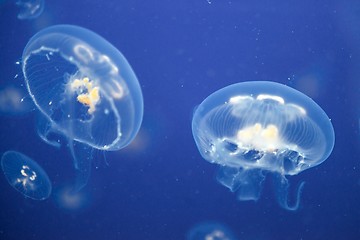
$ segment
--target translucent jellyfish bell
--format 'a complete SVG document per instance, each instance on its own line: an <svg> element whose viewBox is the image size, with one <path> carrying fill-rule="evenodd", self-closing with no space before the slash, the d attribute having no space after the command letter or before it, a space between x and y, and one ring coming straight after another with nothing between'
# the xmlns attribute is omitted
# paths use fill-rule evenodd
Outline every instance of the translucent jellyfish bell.
<svg viewBox="0 0 360 240"><path fill-rule="evenodd" d="M77 183L78 190L85 185L88 179L91 157L88 148L109 151L116 151L126 146L133 140L141 125L143 113L143 99L139 83L131 67L125 58L117 49L104 39L92 31L80 27L69 25L58 25L44 29L33 36L25 47L22 58L22 66L28 91L35 104L41 113L38 128L39 135L48 143L57 146L56 142L48 137L54 133L58 133L66 137L69 142L69 147L75 161L75 166L79 171Z"/></svg>
<svg viewBox="0 0 360 240"><path fill-rule="evenodd" d="M1 162L2 169L6 178L10 185L25 196L35 200L43 200L49 197L50 193L51 195L52 186L48 176L44 170L34 161L28 157L24 155L19 152L13 151L6 151L2 157Z"/></svg>
<svg viewBox="0 0 360 240"><path fill-rule="evenodd" d="M272 82L259 81L234 84L217 91L204 100L196 110L193 117L192 128L194 138L202 157L209 161L220 165L217 180L232 191L237 191L239 200L258 200L266 172L274 173L277 185L279 204L287 210L296 210L299 205L299 199L303 183L298 188L295 204L289 205L288 201L288 181L285 175L295 175L307 169L318 165L327 159L333 148L335 139L333 127L330 120L324 111L310 98L298 91L284 85Z"/></svg>

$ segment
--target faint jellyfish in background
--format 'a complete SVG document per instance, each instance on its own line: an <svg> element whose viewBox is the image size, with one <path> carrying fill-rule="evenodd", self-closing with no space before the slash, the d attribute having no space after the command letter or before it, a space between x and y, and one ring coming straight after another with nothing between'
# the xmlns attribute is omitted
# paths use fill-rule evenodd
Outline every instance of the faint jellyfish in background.
<svg viewBox="0 0 360 240"><path fill-rule="evenodd" d="M52 190L52 186L48 176L44 170L34 161L28 157L24 155L19 152L13 151L6 151L2 157L1 162L2 169L6 178L10 185L25 196L35 200L43 200L49 197Z"/></svg>
<svg viewBox="0 0 360 240"><path fill-rule="evenodd" d="M36 18L40 16L44 9L44 0L15 0L17 5L20 7L20 11L17 17L22 20L27 19L32 19Z"/></svg>
<svg viewBox="0 0 360 240"><path fill-rule="evenodd" d="M35 109L35 106L28 93L25 87L21 78L21 75L17 74L11 80L10 74L12 73L4 72L0 77L2 81L7 82L12 82L9 84L0 85L0 116L7 116L22 115L27 113ZM18 68L21 62L16 62Z"/></svg>
<svg viewBox="0 0 360 240"><path fill-rule="evenodd" d="M187 240L235 240L237 239L235 235L228 227L223 224L216 222L203 222L198 224L191 228L187 235Z"/></svg>
<svg viewBox="0 0 360 240"><path fill-rule="evenodd" d="M54 192L53 194L56 205L60 208L64 210L73 211L77 211L82 210L86 208L90 205L91 205L92 196L90 196L90 194L85 191L81 191L75 192L73 190L73 186L65 186L53 191Z"/></svg>
<svg viewBox="0 0 360 240"><path fill-rule="evenodd" d="M34 105L28 96L27 92L20 88L14 86L8 85L10 86L0 87L0 115L19 115L24 114L34 109Z"/></svg>
<svg viewBox="0 0 360 240"><path fill-rule="evenodd" d="M44 29L33 36L25 47L22 58L22 69L29 94L41 114L38 123L38 134L46 142L55 146L59 146L58 142L53 139L54 134L63 136L67 139L69 148L72 155L77 173L77 177L75 185L75 191L79 190L86 185L89 176L93 149L108 151L114 151L124 148L134 139L141 125L143 114L143 99L140 86L133 70L125 58L117 49L104 39L92 31L77 26L67 25L57 25Z"/></svg>
<svg viewBox="0 0 360 240"><path fill-rule="evenodd" d="M276 185L278 202L284 208L288 210L296 210L299 205L301 191L304 181L298 187L294 204L289 204L288 197L289 184L286 175L295 175L307 169L318 165L327 159L332 151L335 139L333 127L329 118L323 110L311 99L299 91L278 83L262 81L233 84L212 94L199 105L194 114L192 124L193 135L198 148L203 158L209 161L220 165L217 180L232 191L237 193L239 200L258 200L261 193L262 184L265 179L265 174L269 172L273 173Z"/></svg>

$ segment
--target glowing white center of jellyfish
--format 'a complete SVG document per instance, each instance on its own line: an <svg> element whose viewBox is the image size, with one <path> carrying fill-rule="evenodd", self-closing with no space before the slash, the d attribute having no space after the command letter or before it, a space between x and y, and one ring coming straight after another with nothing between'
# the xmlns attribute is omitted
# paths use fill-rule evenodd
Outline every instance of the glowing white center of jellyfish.
<svg viewBox="0 0 360 240"><path fill-rule="evenodd" d="M278 148L280 140L278 128L274 125L270 124L264 127L259 123L255 123L255 124L242 129L238 131L237 136L237 140L240 146L246 148L252 148L263 151L272 152Z"/></svg>

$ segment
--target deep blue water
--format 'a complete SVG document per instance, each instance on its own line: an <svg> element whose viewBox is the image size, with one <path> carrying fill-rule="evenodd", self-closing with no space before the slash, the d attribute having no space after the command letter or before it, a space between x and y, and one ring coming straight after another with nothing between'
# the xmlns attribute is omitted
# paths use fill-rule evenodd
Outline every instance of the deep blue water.
<svg viewBox="0 0 360 240"><path fill-rule="evenodd" d="M26 110L19 112L1 106L0 151L14 150L22 152L37 161L47 172L53 185L53 194L45 201L34 201L21 195L10 186L3 175L0 176L0 239L185 239L188 231L199 222L216 221L226 225L240 239L360 239L360 137L359 132L360 102L360 3L353 1L241 1L204 0L182 1L161 0L153 1L53 1L46 1L43 14L33 20L17 20L18 7L11 0L0 2L0 93L11 86L24 92ZM75 175L71 156L64 140L61 149L52 148L38 137L35 126L37 112L26 95L20 66L14 63L21 60L22 51L28 41L37 31L54 24L74 24L90 29L108 40L125 55L138 77L144 96L144 117L142 127L133 145L116 152L95 154L90 182L79 194L79 204L71 208L62 199L64 189L71 188ZM266 179L261 198L256 202L238 202L235 195L215 180L217 166L202 159L191 134L191 121L194 108L211 93L230 84L250 80L269 80L285 84L306 94L319 104L332 120L336 137L335 147L330 157L322 164L288 179L294 187L302 180L306 182L298 212L289 212L278 206L271 180Z"/></svg>

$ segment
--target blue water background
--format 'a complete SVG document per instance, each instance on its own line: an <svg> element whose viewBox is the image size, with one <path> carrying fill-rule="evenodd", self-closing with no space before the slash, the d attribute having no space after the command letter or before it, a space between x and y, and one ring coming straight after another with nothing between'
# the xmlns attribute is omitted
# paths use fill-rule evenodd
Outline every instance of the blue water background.
<svg viewBox="0 0 360 240"><path fill-rule="evenodd" d="M53 194L46 201L34 201L23 196L10 187L4 176L0 174L0 239L185 239L187 232L200 221L214 220L225 224L241 239L279 240L284 239L360 239L360 140L359 132L360 100L360 4L357 0L343 1L297 1L293 0L281 1L169 0L143 1L85 1L46 1L45 10L39 18L29 21L17 19L18 7L11 1L2 1L0 8L0 89L12 86L24 90L22 83L21 70L15 63L21 59L22 51L31 36L45 27L56 24L75 24L92 30L107 39L125 55L138 77L143 91L145 107L143 124L136 141L125 150L105 154L106 162L102 153L95 154L90 181L82 193L79 206L74 209L65 206L61 200L62 189L72 185L75 174L71 158L64 139L61 149L54 148L41 141L36 132L35 125L37 111L33 110L26 113L2 112L0 120L0 153L13 149L26 154L38 162L47 172L53 184ZM248 80L270 80L286 84L310 96L322 107L332 120L336 136L335 149L326 162L289 179L294 189L302 179L306 182L302 196L300 209L295 213L281 209L276 202L275 190L270 179L265 182L262 195L258 202L238 202L234 193L217 183L215 177L217 166L202 159L192 138L191 121L194 108L211 93L227 85Z"/></svg>

